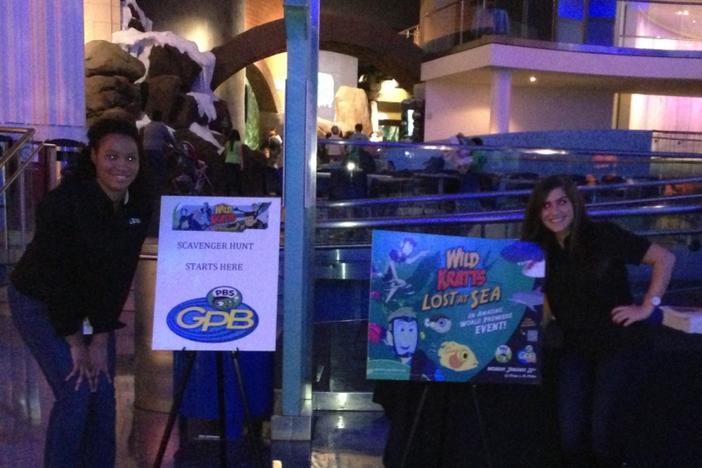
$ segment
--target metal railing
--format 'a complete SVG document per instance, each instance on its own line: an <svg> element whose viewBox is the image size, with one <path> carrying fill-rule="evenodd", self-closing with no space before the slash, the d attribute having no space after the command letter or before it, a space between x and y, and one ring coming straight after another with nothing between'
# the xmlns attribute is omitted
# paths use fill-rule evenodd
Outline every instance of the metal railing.
<svg viewBox="0 0 702 468"><path fill-rule="evenodd" d="M702 133L697 132L675 131L653 131L652 136L652 145L651 150L654 152L679 153L702 153Z"/></svg>
<svg viewBox="0 0 702 468"><path fill-rule="evenodd" d="M371 217L364 216L321 220L315 224L318 230L343 232L346 236L354 230L361 230L367 235L371 229L423 228L433 229L448 226L454 228L462 225L473 228L478 225L478 230L473 229L471 234L481 237L488 236L488 226L514 225L509 229L491 231L490 235L502 237L518 236L517 224L523 222L524 208L514 209L424 214L416 216L399 216ZM697 222L688 224L688 228L658 229L646 229L640 233L650 236L689 236L702 234L702 194L606 201L587 205L590 216L594 218L648 218L654 221L657 217L680 218L687 215L693 215ZM342 202L336 204L352 210L346 212L355 213L352 209L383 200L359 200ZM334 236L318 234L317 245L334 245ZM526 195L529 191L513 191L491 194L494 198L509 196ZM356 240L350 244L369 244L369 235L351 236ZM484 194L470 194L455 196L465 198ZM339 242L343 245L349 245L346 237ZM702 178L694 178L695 181L702 183ZM403 202L395 198L395 203L401 204ZM413 198L403 198L405 203ZM650 221L647 226L655 224ZM673 223L679 226L683 223ZM675 182L676 180L662 182Z"/></svg>
<svg viewBox="0 0 702 468"><path fill-rule="evenodd" d="M0 159L0 200L2 204L2 211L1 216L3 263L11 263L24 251L34 226L30 226L30 213L33 213L33 204L27 176L29 167L39 154L45 153L49 161L56 162L56 149L55 145L42 142L36 142L32 140L36 130L29 128L6 127L0 127L0 134L7 135L20 135L10 147L5 150ZM18 224L14 230L10 219L11 215L18 217ZM56 184L55 175L50 172L49 183ZM52 169L54 164L49 165Z"/></svg>

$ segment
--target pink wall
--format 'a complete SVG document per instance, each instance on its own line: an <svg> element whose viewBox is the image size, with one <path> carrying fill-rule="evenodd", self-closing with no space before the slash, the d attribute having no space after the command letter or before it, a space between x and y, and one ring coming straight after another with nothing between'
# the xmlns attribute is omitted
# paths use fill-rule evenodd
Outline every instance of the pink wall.
<svg viewBox="0 0 702 468"><path fill-rule="evenodd" d="M85 115L84 92L83 0L26 0L22 1L0 0L0 62L3 66L0 81L0 126L33 127L37 129L36 139L59 138L81 139L84 135Z"/></svg>

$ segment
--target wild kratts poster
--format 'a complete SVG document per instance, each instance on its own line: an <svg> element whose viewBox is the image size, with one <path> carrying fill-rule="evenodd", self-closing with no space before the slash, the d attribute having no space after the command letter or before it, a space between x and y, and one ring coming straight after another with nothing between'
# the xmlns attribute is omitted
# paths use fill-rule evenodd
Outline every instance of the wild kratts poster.
<svg viewBox="0 0 702 468"><path fill-rule="evenodd" d="M539 361L541 357L539 342L543 297L541 286L544 275L544 254L535 244L512 240L495 240L386 231L373 231L369 316L367 377L371 379L398 380L505 382L540 383Z"/></svg>

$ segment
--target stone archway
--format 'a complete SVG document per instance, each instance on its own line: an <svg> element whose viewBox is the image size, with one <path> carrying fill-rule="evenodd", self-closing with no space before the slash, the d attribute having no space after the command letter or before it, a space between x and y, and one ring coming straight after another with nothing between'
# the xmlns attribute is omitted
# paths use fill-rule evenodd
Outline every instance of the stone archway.
<svg viewBox="0 0 702 468"><path fill-rule="evenodd" d="M246 77L256 98L258 105L260 111L264 112L275 113L279 112L273 94L263 73L255 64L246 65Z"/></svg>
<svg viewBox="0 0 702 468"><path fill-rule="evenodd" d="M320 49L354 56L373 65L384 73L395 78L401 87L411 92L413 85L419 82L423 50L384 25L359 19L355 17L330 14L322 14L320 18ZM233 74L259 60L286 51L285 20L279 19L248 30L238 35L228 42L212 49L216 62L211 87L215 89Z"/></svg>

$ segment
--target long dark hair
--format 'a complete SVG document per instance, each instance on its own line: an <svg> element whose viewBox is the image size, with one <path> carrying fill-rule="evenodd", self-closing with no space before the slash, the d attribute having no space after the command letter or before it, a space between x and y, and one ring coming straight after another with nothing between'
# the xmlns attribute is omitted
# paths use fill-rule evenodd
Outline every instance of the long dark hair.
<svg viewBox="0 0 702 468"><path fill-rule="evenodd" d="M125 118L119 118L112 117L100 119L91 125L87 132L88 142L75 162L75 167L64 179L67 181L79 181L94 180L96 177L96 169L91 157L91 151L98 151L101 142L104 137L110 134L117 134L126 136L133 139L139 148L139 132L133 120ZM139 152L139 171L135 180L130 187L130 193L137 192L146 196L148 193L148 187L146 181L146 163L143 158L140 149Z"/></svg>
<svg viewBox="0 0 702 468"><path fill-rule="evenodd" d="M556 175L544 178L534 186L528 202L522 227L521 239L545 246L555 241L555 235L545 227L541 219L541 215L545 201L551 191L560 187L572 204L574 217L570 229L569 249L576 252L580 248L582 232L588 218L584 200L573 181L569 177Z"/></svg>

